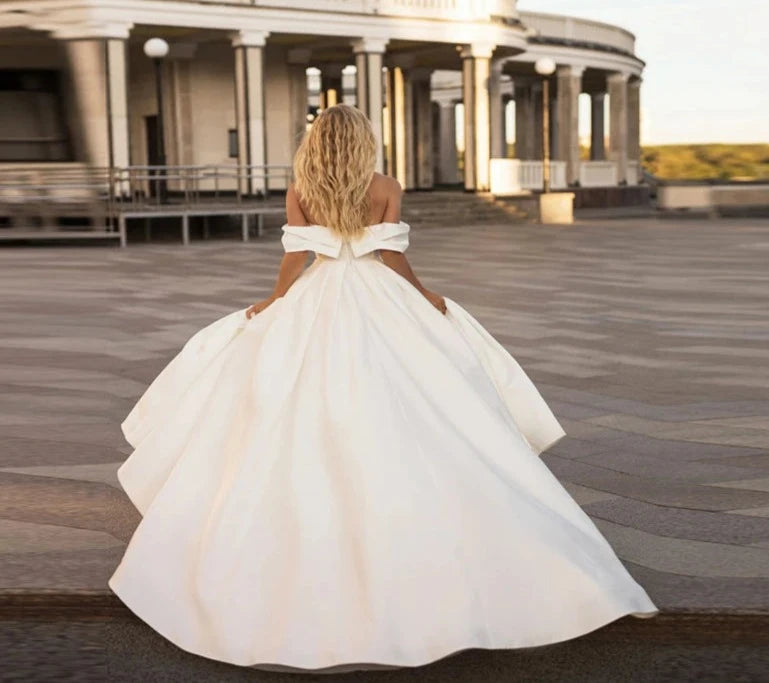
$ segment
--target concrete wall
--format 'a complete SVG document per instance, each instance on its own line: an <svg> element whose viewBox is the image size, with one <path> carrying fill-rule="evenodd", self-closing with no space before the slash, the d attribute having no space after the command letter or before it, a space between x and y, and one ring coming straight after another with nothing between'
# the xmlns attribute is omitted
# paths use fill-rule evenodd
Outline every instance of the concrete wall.
<svg viewBox="0 0 769 683"><path fill-rule="evenodd" d="M663 210L700 209L706 210L730 207L734 208L747 207L764 207L769 208L769 184L731 185L664 185L660 186L658 193L658 207Z"/></svg>
<svg viewBox="0 0 769 683"><path fill-rule="evenodd" d="M173 120L179 135L190 141L187 154L180 149L166 122L166 153L168 165L188 164L199 165L235 165L238 159L229 157L228 130L236 128L235 108L234 53L230 44L225 42L200 43L189 61L189 80L188 105L179 102L178 90L174 86L170 65L164 70L164 120L168 122ZM269 46L266 50L266 67L265 72L266 150L268 164L291 164L292 158L290 106L290 86L285 50L282 46ZM142 52L141 45L132 43L129 58L130 145L132 165L147 164L146 135L144 116L156 114L155 78L152 63ZM188 106L191 130L178 130L185 117L173 108ZM282 189L283 183L271 182L270 189ZM233 189L234 183L226 182L224 188Z"/></svg>
<svg viewBox="0 0 769 683"><path fill-rule="evenodd" d="M288 72L286 52L282 46L267 46L266 55L265 101L265 121L267 133L266 148L266 158L269 165L278 164L291 165L293 154L292 148L291 87ZM285 189L287 183L274 180L270 180L269 189Z"/></svg>
<svg viewBox="0 0 769 683"><path fill-rule="evenodd" d="M84 158L78 129L77 110L67 66L67 58L62 41L51 40L40 42L34 46L12 45L0 45L0 69L43 69L58 72L61 90L61 102L50 102L47 98L38 98L30 93L26 93L23 101L12 101L0 102L0 128L10 137L46 135L57 136L62 135L67 138L75 160ZM61 114L63 121L59 121L56 107L61 107ZM6 92L6 97L15 98L15 94ZM14 119L6 122L4 116ZM15 145L14 150L20 152L19 147ZM61 130L62 124L65 130Z"/></svg>

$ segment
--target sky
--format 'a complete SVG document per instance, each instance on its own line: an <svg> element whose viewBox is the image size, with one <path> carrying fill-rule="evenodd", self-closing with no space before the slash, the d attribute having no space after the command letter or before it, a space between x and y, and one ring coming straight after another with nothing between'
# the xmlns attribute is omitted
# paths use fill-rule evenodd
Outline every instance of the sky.
<svg viewBox="0 0 769 683"><path fill-rule="evenodd" d="M769 0L518 0L518 10L565 14L602 21L626 28L636 35L636 54L646 62L641 93L642 111L641 137L643 145L686 143L769 143ZM583 97L580 103L580 135L589 135L589 100Z"/></svg>

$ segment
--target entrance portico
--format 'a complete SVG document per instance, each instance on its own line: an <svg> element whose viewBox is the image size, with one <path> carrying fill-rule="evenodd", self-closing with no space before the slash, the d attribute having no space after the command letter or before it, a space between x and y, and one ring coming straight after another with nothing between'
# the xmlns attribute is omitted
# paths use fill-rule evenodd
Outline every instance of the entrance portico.
<svg viewBox="0 0 769 683"><path fill-rule="evenodd" d="M379 143L377 169L397 177L405 189L425 189L459 180L464 190L486 192L490 187L490 159L510 156L512 136L505 123L514 121L515 156L521 161L522 185L535 187L542 153L542 82L532 65L543 54L552 57L559 66L551 80L554 181L564 185L638 182L640 61L633 54L633 36L620 28L582 20L517 11L515 0L485 0L452 14L437 0L417 4L381 0L375 9L352 12L347 1L329 0L327 11L318 12L313 2L262 2L255 6L208 2L189 4L189 12L157 13L157 3L129 0L122 6L105 9L91 0L83 0L100 18L86 21L31 0L16 3L37 11L0 19L0 34L10 39L0 51L0 72L30 61L24 56L36 51L48 70L61 72L66 91L69 161L107 168L142 166L151 162L148 137L153 117L157 117L152 66L140 49L147 37L163 37L172 47L163 64L167 165L172 166L215 166L234 170L221 183L244 196L286 187L286 171L316 100L323 107L348 98L370 117ZM588 91L593 101L589 160L581 158L578 97ZM49 162L42 139L33 135L32 152L26 159L2 154L16 141L0 143L0 165ZM603 104L608 96L610 110L608 152L604 151L605 126ZM320 71L320 88L314 93L307 80L308 68ZM52 43L63 43L68 62L62 64ZM11 126L9 137L22 137L20 128ZM515 114L508 116L508 102L514 102Z"/></svg>

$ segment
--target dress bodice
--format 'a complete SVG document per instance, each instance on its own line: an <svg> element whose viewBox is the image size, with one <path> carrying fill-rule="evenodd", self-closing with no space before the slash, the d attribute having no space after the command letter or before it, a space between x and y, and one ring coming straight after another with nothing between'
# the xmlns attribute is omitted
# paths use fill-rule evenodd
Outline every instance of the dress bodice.
<svg viewBox="0 0 769 683"><path fill-rule="evenodd" d="M384 249L403 252L408 248L410 226L401 220L397 223L391 222L383 222L367 226L361 237L353 240L345 239L326 226L320 225L298 226L286 224L282 227L283 232L282 243L286 252L313 251L317 254L337 259L341 258L352 259L371 254L379 249Z"/></svg>

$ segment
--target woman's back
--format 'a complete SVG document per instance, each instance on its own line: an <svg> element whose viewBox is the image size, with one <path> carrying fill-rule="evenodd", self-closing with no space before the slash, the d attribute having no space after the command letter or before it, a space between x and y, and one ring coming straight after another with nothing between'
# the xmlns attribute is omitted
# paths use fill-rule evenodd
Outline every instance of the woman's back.
<svg viewBox="0 0 769 683"><path fill-rule="evenodd" d="M402 188L396 179L375 172L367 189L368 209L368 219L366 226L385 222L398 222L400 218ZM299 195L293 182L288 188L286 200L287 221L289 225L299 226L306 225L325 225L324 220L312 215L312 212Z"/></svg>

